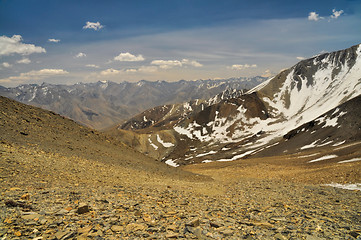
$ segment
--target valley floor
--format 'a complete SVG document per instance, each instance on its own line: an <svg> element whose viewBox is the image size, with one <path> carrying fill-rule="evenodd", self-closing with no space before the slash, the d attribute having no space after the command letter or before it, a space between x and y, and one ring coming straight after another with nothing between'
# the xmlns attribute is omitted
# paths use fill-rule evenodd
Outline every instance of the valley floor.
<svg viewBox="0 0 361 240"><path fill-rule="evenodd" d="M302 165L290 165L287 169L283 168L285 159L252 159L239 161L235 163L215 163L188 166L183 169L199 174L211 176L195 178L187 177L174 179L168 176L157 176L138 170L114 164L107 164L78 157L67 157L42 151L32 147L28 147L2 142L0 146L0 239L169 239L306 239L310 240L325 239L356 239L361 237L361 192L341 189L319 184L336 179L360 181L360 163L354 163L331 169L313 168L312 172ZM338 170L341 176L336 177ZM322 174L330 171L330 175Z"/></svg>

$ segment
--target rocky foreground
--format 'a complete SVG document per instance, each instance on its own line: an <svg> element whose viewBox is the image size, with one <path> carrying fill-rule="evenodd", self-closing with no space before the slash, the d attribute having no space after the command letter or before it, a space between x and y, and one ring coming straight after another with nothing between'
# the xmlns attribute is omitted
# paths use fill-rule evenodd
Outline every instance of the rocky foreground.
<svg viewBox="0 0 361 240"><path fill-rule="evenodd" d="M103 134L78 125L74 122L53 113L25 105L0 97L0 239L137 239L299 239L361 239L361 210L360 191L351 191L320 185L326 183L361 182L361 161L340 164L324 161L310 164L307 157L293 156L243 160L232 162L190 165L182 169L170 167L135 151ZM352 148L360 148L356 145L352 144Z"/></svg>
<svg viewBox="0 0 361 240"><path fill-rule="evenodd" d="M221 181L215 175L213 180L207 178L195 180L172 179L167 176L155 178L137 170L128 169L114 164L107 165L81 158L70 158L36 149L36 147L22 147L2 141L0 147L1 160L0 185L0 239L173 239L309 239L361 239L361 209L360 192L340 189L319 185L310 185L280 180L245 178L240 177L237 181L224 177Z"/></svg>

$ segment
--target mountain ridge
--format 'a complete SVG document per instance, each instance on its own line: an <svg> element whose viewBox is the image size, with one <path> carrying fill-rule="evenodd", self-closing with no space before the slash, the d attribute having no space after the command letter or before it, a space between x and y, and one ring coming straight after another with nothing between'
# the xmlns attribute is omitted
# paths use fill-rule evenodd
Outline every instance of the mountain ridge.
<svg viewBox="0 0 361 240"><path fill-rule="evenodd" d="M34 84L21 85L14 88L0 88L0 96L5 96L24 103L33 105L47 109L68 117L84 125L97 129L105 129L126 120L147 109L162 105L178 103L198 99L207 99L227 89L250 89L266 79L262 77L246 78L242 77L219 80L203 80L189 81L181 80L177 82L172 82L160 81L154 82L143 80L135 83L127 82L118 83L107 81L99 81L95 83L79 83L72 85L57 85L44 83L40 85Z"/></svg>

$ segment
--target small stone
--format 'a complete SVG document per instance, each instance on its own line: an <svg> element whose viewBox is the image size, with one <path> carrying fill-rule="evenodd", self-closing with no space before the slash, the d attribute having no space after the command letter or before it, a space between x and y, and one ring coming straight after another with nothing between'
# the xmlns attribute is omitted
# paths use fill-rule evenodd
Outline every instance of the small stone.
<svg viewBox="0 0 361 240"><path fill-rule="evenodd" d="M179 234L177 233L167 233L165 237L168 238L178 238Z"/></svg>
<svg viewBox="0 0 361 240"><path fill-rule="evenodd" d="M25 200L29 200L30 199L30 195L27 193L25 194L20 197L20 199Z"/></svg>
<svg viewBox="0 0 361 240"><path fill-rule="evenodd" d="M38 219L42 216L41 215L34 213L32 214L20 216L23 218L21 219L27 220L31 220Z"/></svg>
<svg viewBox="0 0 361 240"><path fill-rule="evenodd" d="M220 232L225 236L232 236L233 234L233 230L229 229L227 229Z"/></svg>
<svg viewBox="0 0 361 240"><path fill-rule="evenodd" d="M4 221L4 223L11 224L12 222L13 221L9 218L6 218Z"/></svg>
<svg viewBox="0 0 361 240"><path fill-rule="evenodd" d="M142 216L142 213L139 211L135 211L134 214L137 218L138 217Z"/></svg>
<svg viewBox="0 0 361 240"><path fill-rule="evenodd" d="M172 225L167 226L167 230L170 230L174 232L174 230L175 232L178 227L176 225L172 224Z"/></svg>
<svg viewBox="0 0 361 240"><path fill-rule="evenodd" d="M43 225L47 222L47 219L43 218L44 219L40 219L39 223Z"/></svg>
<svg viewBox="0 0 361 240"><path fill-rule="evenodd" d="M79 214L83 214L89 212L90 210L89 206L87 205L82 205L84 206L80 206L77 210L76 212Z"/></svg>
<svg viewBox="0 0 361 240"><path fill-rule="evenodd" d="M358 238L361 234L361 232L359 231L351 231L349 234L353 237L357 239L360 239Z"/></svg>
<svg viewBox="0 0 361 240"><path fill-rule="evenodd" d="M68 231L59 231L56 233L55 234L54 236L58 239L61 239L69 233Z"/></svg>
<svg viewBox="0 0 361 240"><path fill-rule="evenodd" d="M78 233L82 234L86 234L91 231L93 227L91 226L87 227L85 227L78 229Z"/></svg>
<svg viewBox="0 0 361 240"><path fill-rule="evenodd" d="M308 235L307 235L305 239L308 240L323 240L323 238L320 238L316 236Z"/></svg>
<svg viewBox="0 0 361 240"><path fill-rule="evenodd" d="M132 223L127 225L125 230L127 231L125 232L130 232L141 231L147 228L146 227L146 226L142 224Z"/></svg>
<svg viewBox="0 0 361 240"><path fill-rule="evenodd" d="M73 208L69 206L70 207L66 207L65 210L70 211L73 209Z"/></svg>
<svg viewBox="0 0 361 240"><path fill-rule="evenodd" d="M219 228L220 227L224 225L217 221L210 221L210 226L215 228Z"/></svg>
<svg viewBox="0 0 361 240"><path fill-rule="evenodd" d="M115 232L121 232L125 229L123 228L125 227L117 225L113 225L111 228L112 231Z"/></svg>
<svg viewBox="0 0 361 240"><path fill-rule="evenodd" d="M204 239L204 236L202 232L202 228L201 227L197 227L193 229L193 234L199 239Z"/></svg>
<svg viewBox="0 0 361 240"><path fill-rule="evenodd" d="M271 217L270 219L274 221L286 221L288 220L284 217Z"/></svg>
<svg viewBox="0 0 361 240"><path fill-rule="evenodd" d="M65 209L61 209L61 210L55 213L55 215L59 215L57 216L61 215L64 215L68 213L69 213L69 211Z"/></svg>
<svg viewBox="0 0 361 240"><path fill-rule="evenodd" d="M280 233L276 233L278 234L274 235L274 239L277 240L287 240L287 238Z"/></svg>
<svg viewBox="0 0 361 240"><path fill-rule="evenodd" d="M196 219L193 219L184 225L192 227L196 227L200 225L200 220L198 218L194 218Z"/></svg>
<svg viewBox="0 0 361 240"><path fill-rule="evenodd" d="M16 231L15 233L14 231L14 235L18 237L20 237L22 235L20 231Z"/></svg>

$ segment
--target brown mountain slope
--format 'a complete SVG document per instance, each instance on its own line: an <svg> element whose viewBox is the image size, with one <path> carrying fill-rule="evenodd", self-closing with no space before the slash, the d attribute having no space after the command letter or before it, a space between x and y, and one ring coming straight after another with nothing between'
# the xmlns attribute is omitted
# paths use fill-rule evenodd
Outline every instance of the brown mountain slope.
<svg viewBox="0 0 361 240"><path fill-rule="evenodd" d="M57 154L66 157L78 157L101 163L112 164L141 171L145 171L149 174L166 175L174 177L195 177L190 174L169 167L162 163L157 162L150 158L103 134L94 130L81 126L73 121L51 112L34 107L22 104L4 97L0 97L0 141L9 144L38 150L50 154Z"/></svg>

